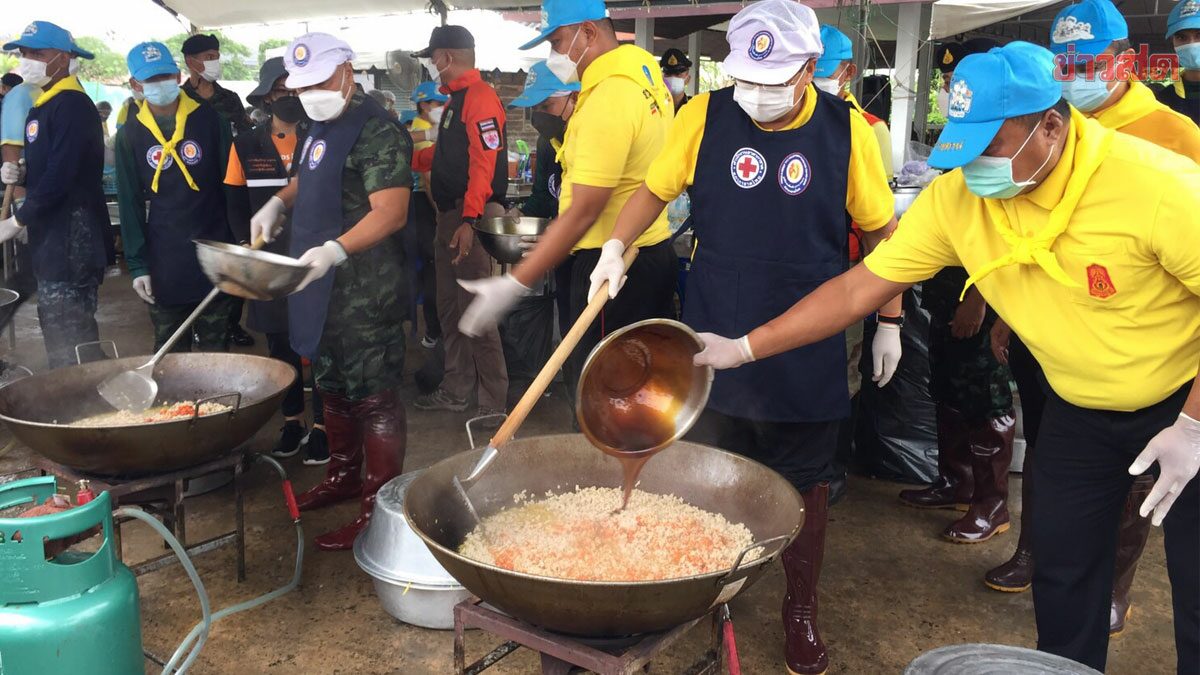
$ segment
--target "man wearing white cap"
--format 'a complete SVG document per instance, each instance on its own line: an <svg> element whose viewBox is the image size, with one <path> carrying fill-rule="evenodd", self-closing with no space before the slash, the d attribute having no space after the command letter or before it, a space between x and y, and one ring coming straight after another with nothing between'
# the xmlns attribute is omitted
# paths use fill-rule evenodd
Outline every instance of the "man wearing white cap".
<svg viewBox="0 0 1200 675"><path fill-rule="evenodd" d="M812 87L816 59L823 53L816 16L811 9L791 0L762 0L747 7L732 19L727 36L731 51L723 66L736 86L698 96L679 112L668 144L622 212L591 279L590 297L605 280L614 294L622 285L621 252L653 222L666 204L686 190L690 193L697 245L687 283L683 320L697 330L738 335L788 308L825 281L847 270L849 219L860 223L870 249L895 229L894 208L875 136L866 119L840 98ZM791 673L822 673L828 666L828 656L816 625L818 581L824 545L829 489L840 421L850 414L844 336L840 332L810 346L733 371L718 372L706 408L690 437L743 454L777 469L803 494L806 516L802 532L782 555L788 585L783 604L786 665ZM900 357L900 297L895 297L879 313L879 327L873 344L875 381L882 387L891 378Z"/></svg>
<svg viewBox="0 0 1200 675"><path fill-rule="evenodd" d="M360 516L346 527L315 538L317 550L347 550L370 518L377 489L401 471L406 443L406 414L397 389L403 372L405 344L402 322L405 318L403 257L397 233L406 223L412 186L410 135L381 107L355 87L350 46L326 33L310 33L295 39L285 51L286 86L299 92L300 101L313 125L298 158L297 176L251 219L252 237L273 238L287 208L291 209L290 253L312 268L300 291L289 297L289 332L293 350L311 360L322 399L331 459L325 480L298 498L300 510L311 510L361 496Z"/></svg>

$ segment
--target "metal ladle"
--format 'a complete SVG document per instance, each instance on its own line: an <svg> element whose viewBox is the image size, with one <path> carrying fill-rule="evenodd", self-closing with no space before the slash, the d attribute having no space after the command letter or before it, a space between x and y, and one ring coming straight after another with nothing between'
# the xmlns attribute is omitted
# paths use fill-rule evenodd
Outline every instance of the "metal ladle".
<svg viewBox="0 0 1200 675"><path fill-rule="evenodd" d="M220 288L214 287L147 363L139 367L116 374L102 381L97 387L98 392L104 400L117 409L132 412L141 412L150 407L157 398L159 387L152 375L156 366L184 334L189 334L193 324L211 303L221 292ZM253 250L260 250L267 243L260 238L249 247Z"/></svg>

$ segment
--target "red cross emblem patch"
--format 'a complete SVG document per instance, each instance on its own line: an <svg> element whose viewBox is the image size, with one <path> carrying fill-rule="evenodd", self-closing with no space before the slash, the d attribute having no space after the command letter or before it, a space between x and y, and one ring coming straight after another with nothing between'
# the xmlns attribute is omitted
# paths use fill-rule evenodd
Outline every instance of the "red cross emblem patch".
<svg viewBox="0 0 1200 675"><path fill-rule="evenodd" d="M744 189L750 189L761 183L767 173L765 157L754 148L742 148L736 152L731 162L731 174L735 184Z"/></svg>

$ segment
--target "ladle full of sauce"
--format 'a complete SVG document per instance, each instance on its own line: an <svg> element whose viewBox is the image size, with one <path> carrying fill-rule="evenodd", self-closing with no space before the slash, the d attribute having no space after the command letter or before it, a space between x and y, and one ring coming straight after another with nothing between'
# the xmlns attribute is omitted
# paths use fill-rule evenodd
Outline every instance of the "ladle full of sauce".
<svg viewBox="0 0 1200 675"><path fill-rule="evenodd" d="M683 436L695 422L707 402L713 375L711 367L693 365L693 356L704 347L696 333L682 323L663 319L652 319L633 324L610 334L592 351L584 365L578 387L576 412L582 433L599 449L619 460L623 470L623 509L627 504L642 468L651 457Z"/></svg>

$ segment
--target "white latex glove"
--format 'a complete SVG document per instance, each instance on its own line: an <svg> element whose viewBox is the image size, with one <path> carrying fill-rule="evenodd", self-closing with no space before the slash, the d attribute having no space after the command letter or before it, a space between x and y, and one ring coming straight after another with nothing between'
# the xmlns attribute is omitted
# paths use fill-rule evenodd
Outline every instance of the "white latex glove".
<svg viewBox="0 0 1200 675"><path fill-rule="evenodd" d="M695 355L693 360L694 365L701 366L707 365L719 370L734 368L756 360L748 341L748 335L735 340L726 338L710 333L699 333L699 337L704 345L704 349Z"/></svg>
<svg viewBox="0 0 1200 675"><path fill-rule="evenodd" d="M270 243L280 232L286 216L286 207L282 199L273 195L256 214L251 218L250 227L251 242L257 241L260 236L266 243Z"/></svg>
<svg viewBox="0 0 1200 675"><path fill-rule="evenodd" d="M340 244L334 241L327 241L323 245L311 248L298 259L300 263L310 266L310 270L305 278L295 291L301 291L313 282L324 277L334 267L347 259L347 254Z"/></svg>
<svg viewBox="0 0 1200 675"><path fill-rule="evenodd" d="M530 293L530 289L525 287L510 274L505 276L474 280L459 280L459 285L476 296L464 312L458 325L460 332L471 337L478 337L497 326L521 297Z"/></svg>
<svg viewBox="0 0 1200 675"><path fill-rule="evenodd" d="M590 285L587 297L589 303L605 281L609 281L608 294L610 299L615 298L623 286L627 278L625 274L625 265L622 257L625 252L625 246L620 240L611 239L602 245L600 257L590 276Z"/></svg>
<svg viewBox="0 0 1200 675"><path fill-rule="evenodd" d="M0 221L0 243L15 239L23 243L27 243L28 239L27 229L19 224L15 216Z"/></svg>
<svg viewBox="0 0 1200 675"><path fill-rule="evenodd" d="M1172 505L1188 483L1195 478L1200 467L1200 422L1181 412L1174 424L1157 434L1135 460L1128 470L1131 475L1142 475L1156 460L1160 467L1160 474L1154 486L1140 508L1140 516L1147 517L1153 512L1152 525L1160 526Z"/></svg>
<svg viewBox="0 0 1200 675"><path fill-rule="evenodd" d="M134 279L132 283L132 287L140 298L145 302L149 304L155 304L155 300L152 292L151 279L150 275L142 275Z"/></svg>
<svg viewBox="0 0 1200 675"><path fill-rule="evenodd" d="M518 244L518 248L522 251L522 257L526 256L537 244L540 238L540 235L522 235Z"/></svg>
<svg viewBox="0 0 1200 675"><path fill-rule="evenodd" d="M18 185L24 182L26 172L23 158L19 163L15 162L4 162L0 169L0 183L7 185Z"/></svg>
<svg viewBox="0 0 1200 675"><path fill-rule="evenodd" d="M873 371L872 380L881 388L887 385L892 378L898 366L902 352L900 327L894 324L879 323L872 344Z"/></svg>

